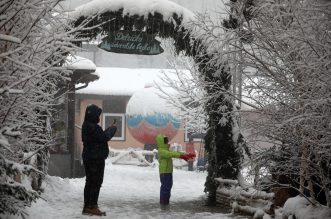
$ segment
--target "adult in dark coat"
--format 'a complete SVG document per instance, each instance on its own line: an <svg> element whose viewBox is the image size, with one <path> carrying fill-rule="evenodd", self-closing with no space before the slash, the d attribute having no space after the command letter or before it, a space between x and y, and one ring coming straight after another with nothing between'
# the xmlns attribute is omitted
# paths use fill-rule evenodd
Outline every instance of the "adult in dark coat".
<svg viewBox="0 0 331 219"><path fill-rule="evenodd" d="M103 181L105 164L105 160L109 154L108 142L115 134L117 129L115 122L108 128L104 131L98 124L100 121L100 117L102 110L97 105L91 104L86 108L84 122L83 121L82 131L83 151L82 156L86 174L86 181L84 191L84 203L83 214L100 215L105 215L105 212L100 211L98 207L98 199L101 186Z"/></svg>

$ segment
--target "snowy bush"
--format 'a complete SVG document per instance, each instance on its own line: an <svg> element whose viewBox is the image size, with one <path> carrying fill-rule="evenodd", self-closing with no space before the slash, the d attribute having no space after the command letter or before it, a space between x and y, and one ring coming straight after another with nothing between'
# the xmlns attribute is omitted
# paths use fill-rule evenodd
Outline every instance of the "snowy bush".
<svg viewBox="0 0 331 219"><path fill-rule="evenodd" d="M289 198L286 202L282 210L282 218L292 218L303 219L324 218L331 218L331 209L323 206L319 206L315 207L311 205L310 204L308 200L302 197L298 196L291 198Z"/></svg>
<svg viewBox="0 0 331 219"><path fill-rule="evenodd" d="M253 135L263 137L265 141L273 145L272 149L262 150L255 155L254 165L266 167L272 175L269 185L285 184L289 185L303 195L311 198L311 203L316 203L315 197L323 204L331 205L329 193L331 186L331 172L330 168L331 154L331 112L330 108L331 86L330 62L331 52L330 46L331 38L330 32L331 4L325 0L303 1L250 1L242 0L240 1L230 1L229 19L225 21L226 30L217 52L222 59L226 60L232 65L239 66L244 76L244 87L246 98L254 109L254 113L259 114L259 118L251 122Z"/></svg>
<svg viewBox="0 0 331 219"><path fill-rule="evenodd" d="M59 98L64 92L66 83L69 79L71 72L62 66L68 53L76 50L73 42L78 40L75 31L81 28L72 29L67 25L67 21L58 6L59 0L32 0L28 2L21 0L1 1L0 8L1 13L0 20L0 110L0 197L0 213L21 214L24 207L28 206L40 195L35 191L40 189L42 180L47 171L49 155L48 149L54 142L51 126L54 110ZM32 186L24 182L28 175L33 176L34 180ZM30 164L31 158L34 158L34 168Z"/></svg>

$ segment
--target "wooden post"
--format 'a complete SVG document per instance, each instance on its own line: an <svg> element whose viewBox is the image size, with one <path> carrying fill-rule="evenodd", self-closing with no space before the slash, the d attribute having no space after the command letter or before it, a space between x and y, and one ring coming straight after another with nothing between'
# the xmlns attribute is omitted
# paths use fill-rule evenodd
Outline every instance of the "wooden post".
<svg viewBox="0 0 331 219"><path fill-rule="evenodd" d="M75 84L72 80L69 84L69 90L67 96L68 100L67 101L67 107L68 113L67 111L68 118L67 116L68 128L68 133L67 131L68 136L68 140L67 142L69 151L71 156L70 163L70 176L73 178L75 175L75 163L74 165L75 159L75 148L74 135L75 111Z"/></svg>

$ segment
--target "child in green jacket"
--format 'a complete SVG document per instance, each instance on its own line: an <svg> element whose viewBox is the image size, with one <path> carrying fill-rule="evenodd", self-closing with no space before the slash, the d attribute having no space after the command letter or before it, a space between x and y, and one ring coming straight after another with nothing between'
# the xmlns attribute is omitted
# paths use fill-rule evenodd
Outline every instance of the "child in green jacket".
<svg viewBox="0 0 331 219"><path fill-rule="evenodd" d="M158 149L158 153L159 169L161 185L160 190L160 203L161 207L164 206L169 205L169 201L171 194L171 190L173 183L173 178L172 174L173 170L173 163L172 158L180 158L186 160L186 161L194 158L196 154L193 154L189 153L189 154L178 152L170 151L169 149L170 145L168 143L168 138L162 134L158 134L156 138L156 141Z"/></svg>

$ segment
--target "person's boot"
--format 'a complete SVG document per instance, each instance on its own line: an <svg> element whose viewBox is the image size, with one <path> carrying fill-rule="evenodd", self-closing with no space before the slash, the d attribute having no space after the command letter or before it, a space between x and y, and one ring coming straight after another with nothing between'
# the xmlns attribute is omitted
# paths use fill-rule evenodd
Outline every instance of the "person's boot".
<svg viewBox="0 0 331 219"><path fill-rule="evenodd" d="M106 216L106 212L100 211L100 209L96 207L84 207L83 212L81 212L85 215L91 215L102 216Z"/></svg>
<svg viewBox="0 0 331 219"><path fill-rule="evenodd" d="M88 215L90 210L90 207L84 207L82 211L83 216L84 215Z"/></svg>

